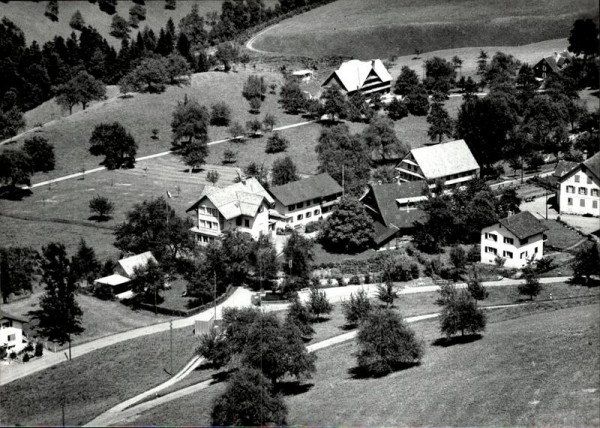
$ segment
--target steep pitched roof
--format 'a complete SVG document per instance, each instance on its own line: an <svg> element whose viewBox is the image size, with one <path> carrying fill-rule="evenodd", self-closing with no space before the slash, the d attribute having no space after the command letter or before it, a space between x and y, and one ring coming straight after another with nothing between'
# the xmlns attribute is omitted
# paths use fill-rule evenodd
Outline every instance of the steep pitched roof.
<svg viewBox="0 0 600 428"><path fill-rule="evenodd" d="M600 179L600 152L599 152L594 155L585 161L584 160L583 164L588 171L598 179Z"/></svg>
<svg viewBox="0 0 600 428"><path fill-rule="evenodd" d="M286 206L309 200L321 198L334 195L343 192L342 188L328 173L323 173L304 179L288 183L284 185L273 187L269 189L274 198Z"/></svg>
<svg viewBox="0 0 600 428"><path fill-rule="evenodd" d="M553 71L557 73L561 70L560 69L558 65L554 56L550 56L543 59L543 60L547 61L546 62Z"/></svg>
<svg viewBox="0 0 600 428"><path fill-rule="evenodd" d="M18 315L13 315L0 309L0 319L7 319L19 321L24 323L28 323L29 321L28 319L22 316Z"/></svg>
<svg viewBox="0 0 600 428"><path fill-rule="evenodd" d="M351 92L360 89L371 72L373 70L383 82L390 82L392 78L380 59L369 61L362 61L354 59L343 63L338 70L334 71L326 80L323 85L327 85L332 78L337 77L346 91Z"/></svg>
<svg viewBox="0 0 600 428"><path fill-rule="evenodd" d="M433 179L477 169L480 168L465 141L461 139L435 145L412 149L411 153L418 164L426 179Z"/></svg>
<svg viewBox="0 0 600 428"><path fill-rule="evenodd" d="M196 209L205 198L209 199L210 201L224 217L228 220L242 215L254 217L264 200L270 205L274 203L273 199L256 178L252 177L224 188L205 188L199 200L186 211L187 212Z"/></svg>
<svg viewBox="0 0 600 428"><path fill-rule="evenodd" d="M118 261L118 263L126 274L130 277L133 277L134 273L136 267L144 267L151 261L158 263L150 251L148 251L143 253L122 259Z"/></svg>
<svg viewBox="0 0 600 428"><path fill-rule="evenodd" d="M424 181L415 181L415 182L383 184L379 185L370 185L370 192L373 196L378 211L386 227L390 227L394 226L401 229L413 227L415 222L424 219L425 214L420 208L407 210L399 209L397 199L416 198L422 196L423 192L427 185ZM361 199L361 201L365 199L366 193Z"/></svg>
<svg viewBox="0 0 600 428"><path fill-rule="evenodd" d="M568 173L579 165L577 162L562 160L560 160L557 165L557 166L553 175L558 178L559 178L563 176Z"/></svg>
<svg viewBox="0 0 600 428"><path fill-rule="evenodd" d="M532 214L528 211L523 211L519 213L505 218L499 221L500 225L507 229L519 239L524 239L548 230L548 228Z"/></svg>

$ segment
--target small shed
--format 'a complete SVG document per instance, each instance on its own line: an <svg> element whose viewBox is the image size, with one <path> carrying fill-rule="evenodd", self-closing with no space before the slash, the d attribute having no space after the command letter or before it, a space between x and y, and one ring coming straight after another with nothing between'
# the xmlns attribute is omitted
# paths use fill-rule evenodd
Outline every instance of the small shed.
<svg viewBox="0 0 600 428"><path fill-rule="evenodd" d="M292 76L303 82L309 82L312 78L314 73L312 70L304 69L305 70L300 70L292 72Z"/></svg>

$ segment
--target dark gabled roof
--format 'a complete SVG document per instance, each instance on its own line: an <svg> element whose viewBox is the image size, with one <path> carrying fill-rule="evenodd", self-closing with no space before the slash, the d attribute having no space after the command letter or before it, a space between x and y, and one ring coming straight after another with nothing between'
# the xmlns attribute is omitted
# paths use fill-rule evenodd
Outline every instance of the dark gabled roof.
<svg viewBox="0 0 600 428"><path fill-rule="evenodd" d="M2 318L14 320L19 321L24 323L28 323L29 321L28 319L22 316L17 315L13 315L6 312L1 309L0 310L0 318Z"/></svg>
<svg viewBox="0 0 600 428"><path fill-rule="evenodd" d="M587 170L595 176L595 178L600 180L600 152L599 152L594 155L585 161L584 160L583 164Z"/></svg>
<svg viewBox="0 0 600 428"><path fill-rule="evenodd" d="M379 211L385 225L390 226L393 224L400 228L409 226L417 217L421 218L423 214L421 210L415 209L408 211L399 211L396 200L401 199L422 196L427 186L426 181L415 181L413 182L406 182L399 184L395 183L376 185L371 185L370 187ZM419 215L413 214L418 211Z"/></svg>
<svg viewBox="0 0 600 428"><path fill-rule="evenodd" d="M285 206L287 206L314 199L317 199L342 193L343 189L329 174L323 173L304 179L278 186L273 187L269 189L274 198L281 202Z"/></svg>
<svg viewBox="0 0 600 428"><path fill-rule="evenodd" d="M550 56L542 59L544 60L555 73L561 72L560 71L560 69L558 65L554 56Z"/></svg>
<svg viewBox="0 0 600 428"><path fill-rule="evenodd" d="M519 239L524 239L537 234L542 233L549 229L532 214L528 211L523 211L519 213L505 218L499 221L500 225L504 227L512 233Z"/></svg>
<svg viewBox="0 0 600 428"><path fill-rule="evenodd" d="M374 221L374 242L378 248L379 247L386 243L398 233L399 229L393 226L388 227L379 221Z"/></svg>
<svg viewBox="0 0 600 428"><path fill-rule="evenodd" d="M557 165L557 166L553 175L559 178L563 176L568 173L579 165L577 162L562 160L561 159Z"/></svg>

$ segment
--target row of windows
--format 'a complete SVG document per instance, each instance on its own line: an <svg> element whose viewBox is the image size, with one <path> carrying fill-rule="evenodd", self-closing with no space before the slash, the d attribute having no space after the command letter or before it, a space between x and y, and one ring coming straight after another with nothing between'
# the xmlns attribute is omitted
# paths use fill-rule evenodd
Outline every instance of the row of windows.
<svg viewBox="0 0 600 428"><path fill-rule="evenodd" d="M215 241L215 238L213 237L208 237L203 235L199 235L198 237L198 241L204 243L211 243Z"/></svg>
<svg viewBox="0 0 600 428"><path fill-rule="evenodd" d="M305 207L307 208L311 206L312 205L318 205L325 202L330 202L336 199L340 194L338 194L334 195L328 196L322 199L318 198L304 202L301 202L297 204L292 204L288 206L288 210L289 212L293 211L297 209L301 209Z"/></svg>
<svg viewBox="0 0 600 428"><path fill-rule="evenodd" d="M485 248L485 252L497 255L498 253L497 249L493 247L486 246ZM503 257L511 259L515 258L514 257L513 252L507 251L503 251ZM528 251L525 251L520 253L520 259L526 259L528 256ZM538 247L534 247L534 253L538 253Z"/></svg>
<svg viewBox="0 0 600 428"><path fill-rule="evenodd" d="M237 219L236 217L236 226L242 226L242 222L244 226L246 228L250 228L250 220L246 218L247 219L242 219L242 217L238 217Z"/></svg>
<svg viewBox="0 0 600 428"><path fill-rule="evenodd" d="M446 180L452 180L458 178L474 175L476 171L474 170L470 170L472 171L466 171L461 173L455 174L445 177Z"/></svg>
<svg viewBox="0 0 600 428"><path fill-rule="evenodd" d="M589 190L585 187L579 187L578 190L578 194L581 195L587 195L587 190ZM568 185L566 188L566 193L575 193L575 186ZM590 194L597 197L599 194L599 190L597 189L591 189Z"/></svg>
<svg viewBox="0 0 600 428"><path fill-rule="evenodd" d="M204 214L210 215L214 217L218 217L218 210L216 209L204 206L200 206L198 209L199 213Z"/></svg>
<svg viewBox="0 0 600 428"><path fill-rule="evenodd" d="M320 210L319 209L315 209L313 213L309 212L306 213L306 218L311 218L313 214L316 216L320 214ZM302 214L298 214L297 217L297 221L300 221L304 219L304 215ZM323 211L326 212L325 208Z"/></svg>
<svg viewBox="0 0 600 428"><path fill-rule="evenodd" d="M1 327L2 328L9 328L13 326L12 321L13 320L7 320L9 321L2 322Z"/></svg>
<svg viewBox="0 0 600 428"><path fill-rule="evenodd" d="M491 233L486 233L485 236L486 239L491 240L497 242L498 238L499 237L495 234ZM514 245L514 239L509 237L504 237L502 241L506 244Z"/></svg>
<svg viewBox="0 0 600 428"><path fill-rule="evenodd" d="M581 207L585 207L586 205L586 200L584 199L579 199L580 203L579 206ZM598 201L594 200L592 202L592 207L593 209L597 209L598 207ZM569 206L573 206L573 198L569 198L568 197L567 202Z"/></svg>
<svg viewBox="0 0 600 428"><path fill-rule="evenodd" d="M199 220L199 227L203 228L212 229L219 229L219 224L216 222L207 221L203 220Z"/></svg>
<svg viewBox="0 0 600 428"><path fill-rule="evenodd" d="M574 181L577 183L581 182L580 181L580 177L579 175L575 175L574 177ZM587 177L587 184L592 184L592 178L588 176Z"/></svg>

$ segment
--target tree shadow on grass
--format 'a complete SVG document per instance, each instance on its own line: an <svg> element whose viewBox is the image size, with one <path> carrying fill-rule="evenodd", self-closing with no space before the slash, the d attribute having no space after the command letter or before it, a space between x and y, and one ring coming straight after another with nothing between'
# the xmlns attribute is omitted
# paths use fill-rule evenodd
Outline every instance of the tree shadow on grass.
<svg viewBox="0 0 600 428"><path fill-rule="evenodd" d="M406 363L396 364L391 367L391 370L385 371L375 371L369 370L363 367L357 366L348 369L348 373L350 374L353 379L375 379L384 377L388 375L396 372L405 370L422 365L420 362L412 362L410 363Z"/></svg>
<svg viewBox="0 0 600 428"><path fill-rule="evenodd" d="M595 288L600 286L600 279L595 278L591 278L587 281L585 277L573 277L566 281L569 285L573 285L584 286L588 288Z"/></svg>
<svg viewBox="0 0 600 428"><path fill-rule="evenodd" d="M88 220L93 221L100 223L109 221L109 220L113 218L110 216L105 216L93 215L89 217L88 216Z"/></svg>
<svg viewBox="0 0 600 428"><path fill-rule="evenodd" d="M305 393L311 389L315 385L312 383L302 383L298 381L290 381L286 382L279 382L276 387L277 392L281 392L283 396L288 396L297 395Z"/></svg>
<svg viewBox="0 0 600 428"><path fill-rule="evenodd" d="M17 187L6 186L4 187L0 187L0 199L15 201L20 201L27 197L31 196L34 193L29 189Z"/></svg>
<svg viewBox="0 0 600 428"><path fill-rule="evenodd" d="M459 336L454 336L450 338L444 338L446 337L439 338L431 342L432 346L444 347L448 347L456 345L466 344L474 342L479 340L484 337L480 334L469 334L471 335Z"/></svg>

